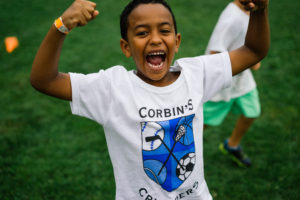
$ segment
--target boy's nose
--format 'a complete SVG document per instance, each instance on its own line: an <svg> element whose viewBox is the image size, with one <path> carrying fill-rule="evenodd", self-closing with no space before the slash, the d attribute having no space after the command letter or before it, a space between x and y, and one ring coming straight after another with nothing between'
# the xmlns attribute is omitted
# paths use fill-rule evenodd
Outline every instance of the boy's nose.
<svg viewBox="0 0 300 200"><path fill-rule="evenodd" d="M151 45L155 45L156 46L161 44L162 42L162 40L159 34L160 33L155 33L157 32L151 34L151 39L150 43Z"/></svg>

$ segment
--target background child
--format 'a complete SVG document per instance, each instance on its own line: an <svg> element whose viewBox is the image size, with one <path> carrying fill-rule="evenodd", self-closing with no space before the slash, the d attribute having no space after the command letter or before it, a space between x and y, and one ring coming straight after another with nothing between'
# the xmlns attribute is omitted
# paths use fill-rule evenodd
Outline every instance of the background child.
<svg viewBox="0 0 300 200"><path fill-rule="evenodd" d="M229 86L233 74L237 74L253 64L258 62L266 55L269 45L269 32L267 12L268 1L263 1L256 5L251 2L245 2L245 6L253 10L252 21L249 26L248 37L243 47L233 51L214 55L180 59L172 67L173 57L180 47L181 36L177 31L175 18L169 6L162 0L133 0L126 6L121 15L120 25L122 38L120 42L121 48L126 57L132 57L136 65L136 70L128 71L122 66L116 66L88 75L73 73L69 74L58 72L58 62L62 45L67 33L75 27L84 25L98 15L95 3L83 0L76 0L51 27L38 52L34 61L31 74L31 84L37 89L46 94L71 101L72 113L89 118L103 125L110 155L114 170L116 186L116 199L212 199L204 179L202 151L202 133L203 127L202 104L222 88Z"/></svg>
<svg viewBox="0 0 300 200"><path fill-rule="evenodd" d="M240 141L251 125L256 117L260 116L260 106L258 94L255 81L253 77L250 69L248 69L233 77L232 83L230 88L223 89L208 102L204 104L204 125L217 126L221 124L229 112L232 111L237 114L241 115L238 120L230 138L225 140L219 147L222 152L231 156L232 159L240 166L250 166L252 161L244 154L240 145ZM233 50L244 44L248 26L250 12L241 4L239 0L234 0L233 2L229 3L220 16L212 34L205 53L210 54ZM261 66L259 62L251 69L257 69Z"/></svg>

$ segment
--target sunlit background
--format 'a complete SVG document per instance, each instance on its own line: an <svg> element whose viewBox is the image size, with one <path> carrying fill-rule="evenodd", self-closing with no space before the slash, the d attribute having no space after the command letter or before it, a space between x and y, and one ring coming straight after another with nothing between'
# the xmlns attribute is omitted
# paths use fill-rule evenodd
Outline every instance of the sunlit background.
<svg viewBox="0 0 300 200"><path fill-rule="evenodd" d="M29 83L29 75L35 54L41 42L54 20L71 4L73 0L0 0L0 154L0 199L6 200L61 199L81 200L85 199L112 200L115 194L115 186L112 168L107 149L102 127L87 119L71 115L69 103L46 96L34 90ZM254 165L248 169L240 169L218 151L218 144L230 134L237 117L230 114L225 123L218 127L207 130L204 135L204 155L206 180L214 199L221 200L227 199L236 200L300 200L299 130L300 86L300 38L300 0L270 0L269 12L271 29L271 46L268 56L263 60L261 69L253 72L258 86L262 108L262 114L256 121L242 141ZM66 38L60 61L60 70L66 72L90 73L119 64L123 65L130 69L134 68L133 60L125 58L120 50L119 15L128 0L109 1L105 0L96 0L100 15L85 27L74 29ZM229 1L223 0L168 0L175 14L179 31L182 35L182 43L176 58L196 56L203 54L211 33L220 13ZM20 44L10 54L6 51L5 38L15 36Z"/></svg>

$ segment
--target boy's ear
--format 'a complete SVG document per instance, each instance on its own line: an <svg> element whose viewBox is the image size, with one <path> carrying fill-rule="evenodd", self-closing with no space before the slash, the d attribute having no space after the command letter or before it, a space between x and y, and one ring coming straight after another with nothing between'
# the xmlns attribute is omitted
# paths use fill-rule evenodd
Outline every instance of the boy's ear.
<svg viewBox="0 0 300 200"><path fill-rule="evenodd" d="M121 50L122 50L124 54L127 58L131 57L131 53L129 43L125 40L122 38L121 37L120 44Z"/></svg>
<svg viewBox="0 0 300 200"><path fill-rule="evenodd" d="M176 35L176 47L175 52L177 53L179 49L181 41L181 35L182 34L178 33Z"/></svg>

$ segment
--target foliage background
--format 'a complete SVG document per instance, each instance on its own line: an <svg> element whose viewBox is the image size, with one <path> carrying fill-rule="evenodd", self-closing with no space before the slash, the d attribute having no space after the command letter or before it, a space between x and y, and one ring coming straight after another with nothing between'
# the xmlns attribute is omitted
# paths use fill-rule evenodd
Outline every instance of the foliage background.
<svg viewBox="0 0 300 200"><path fill-rule="evenodd" d="M12 0L8 1L0 0L0 41L9 36L17 36L21 45L11 54L5 52L4 42L0 42L0 86L1 90L0 103L0 199L8 200L58 199L114 199L115 189L113 175L102 127L89 120L71 115L68 102L55 99L39 93L30 86L29 77L32 62L39 45L53 22L72 2L72 0ZM262 107L262 114L241 143L253 161L253 167L246 169L239 169L218 151L218 144L228 137L235 123L236 116L230 115L222 126L209 129L204 135L205 176L211 192L215 199L237 199L250 200L254 199L291 200L300 200L299 187L300 180L299 151L299 107L300 103L299 82L299 34L299 11L300 1L290 0L270 0L271 49L260 70L254 73L259 89ZM95 72L102 68L107 68L113 65L120 64L132 69L135 64L122 55L119 45L119 14L128 0L112 1L96 0L101 15L86 27L73 30L67 37L60 60L60 70L86 73ZM177 19L178 27L183 39L178 57L203 55L208 39L220 13L229 1L221 0L208 1L200 0L169 0Z"/></svg>

